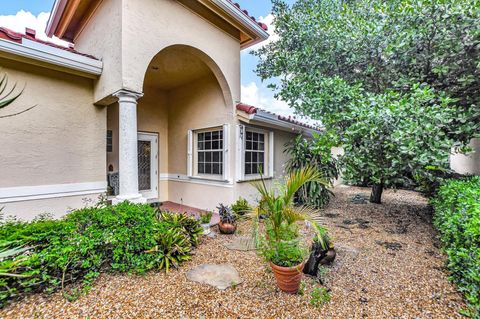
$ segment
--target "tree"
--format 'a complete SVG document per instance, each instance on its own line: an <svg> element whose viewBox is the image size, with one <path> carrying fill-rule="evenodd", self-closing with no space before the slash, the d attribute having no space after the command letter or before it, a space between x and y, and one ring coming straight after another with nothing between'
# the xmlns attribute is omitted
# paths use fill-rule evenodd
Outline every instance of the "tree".
<svg viewBox="0 0 480 319"><path fill-rule="evenodd" d="M288 102L298 113L320 120L327 129L335 131L346 149L344 158L347 174L375 186L372 201L380 201L378 190L419 174L426 166L447 165L448 151L452 145L462 146L479 133L480 113L480 0L391 0L387 1L365 0L299 0L291 7L280 0L273 0L274 25L280 38L253 53L260 58L256 73L263 79L278 78L277 82L270 85L276 92L276 97ZM385 151L394 152L390 145L393 140L396 147L409 145L415 156L398 153L398 164L386 169L393 162L384 159ZM406 132L401 143L395 140L399 123ZM441 131L429 129L439 121L443 122ZM412 129L426 134L421 140ZM448 108L446 112L437 106Z"/></svg>

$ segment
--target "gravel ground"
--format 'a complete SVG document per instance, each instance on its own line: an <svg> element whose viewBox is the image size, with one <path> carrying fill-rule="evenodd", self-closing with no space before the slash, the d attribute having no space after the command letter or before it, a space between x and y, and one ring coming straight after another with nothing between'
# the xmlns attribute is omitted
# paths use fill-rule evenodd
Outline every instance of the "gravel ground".
<svg viewBox="0 0 480 319"><path fill-rule="evenodd" d="M382 205L352 203L350 198L359 193L368 194L368 189L352 187L339 187L334 190L336 196L322 213L320 219L329 229L334 239L337 251L337 259L328 271L325 286L331 290L332 300L318 309L309 305L311 290L319 284L312 278L304 277L305 289L304 295L287 295L276 290L273 275L264 262L251 251L230 251L223 246L233 238L220 235L215 239L206 238L195 252L195 256L180 269L167 274L153 272L143 276L102 274L91 291L74 302L68 302L58 293L51 295L33 295L0 311L0 318L161 318L406 318L462 318L457 311L465 306L461 297L448 281L444 266L445 258L439 251L426 200L416 193L405 191L385 191ZM185 275L188 270L202 263L227 263L235 266L244 280L242 284L224 291L208 286L187 281ZM241 225L238 232L244 236L248 231L247 225Z"/></svg>

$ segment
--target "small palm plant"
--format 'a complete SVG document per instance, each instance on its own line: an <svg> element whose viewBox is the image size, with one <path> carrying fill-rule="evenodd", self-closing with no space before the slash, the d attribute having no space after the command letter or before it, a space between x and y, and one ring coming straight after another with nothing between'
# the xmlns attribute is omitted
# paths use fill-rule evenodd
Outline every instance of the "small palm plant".
<svg viewBox="0 0 480 319"><path fill-rule="evenodd" d="M267 187L264 179L251 183L260 194L260 200L258 206L253 209L254 221L254 233L259 251L272 266L279 288L285 292L296 293L299 287L303 262L308 252L300 244L297 222L311 220L311 214L316 210L306 206L295 206L294 201L295 193L305 184L311 182L321 183L326 186L330 185L314 167L308 166L292 171L283 182L273 187ZM259 224L260 216L265 216L265 225L262 235L259 231ZM324 236L317 236L321 241ZM290 277L285 278L287 271ZM316 223L311 224L318 228Z"/></svg>

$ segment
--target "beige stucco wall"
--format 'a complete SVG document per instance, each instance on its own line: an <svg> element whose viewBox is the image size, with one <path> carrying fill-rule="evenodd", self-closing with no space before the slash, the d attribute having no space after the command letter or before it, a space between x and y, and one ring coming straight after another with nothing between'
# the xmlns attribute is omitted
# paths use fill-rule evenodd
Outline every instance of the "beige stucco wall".
<svg viewBox="0 0 480 319"><path fill-rule="evenodd" d="M19 111L36 104L34 109L17 116L0 119L0 143L2 151L0 153L0 189L16 187L45 186L63 184L88 183L105 181L105 147L106 109L93 105L93 95L92 80L35 66L1 59L2 69L8 73L10 81L26 87L23 93L12 105L0 110L0 116ZM24 216L34 217L34 215L47 209L47 199L41 203L36 200L29 202L1 203L0 207L4 206L4 213L20 213ZM52 205L52 213L59 214L64 213L68 207L57 204L69 202L64 200Z"/></svg>
<svg viewBox="0 0 480 319"><path fill-rule="evenodd" d="M80 52L84 52L92 55L102 60L103 64L103 74L94 84L94 94L93 99L96 102L113 93L122 88L122 4L123 0L103 0L89 22L78 37L75 43L75 48Z"/></svg>

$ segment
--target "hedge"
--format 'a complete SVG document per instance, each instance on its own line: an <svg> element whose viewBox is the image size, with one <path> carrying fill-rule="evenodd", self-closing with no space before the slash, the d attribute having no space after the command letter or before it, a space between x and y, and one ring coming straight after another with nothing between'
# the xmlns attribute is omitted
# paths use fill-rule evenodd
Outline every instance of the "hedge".
<svg viewBox="0 0 480 319"><path fill-rule="evenodd" d="M445 182L440 188L437 195L432 201L435 210L434 223L440 234L441 241L443 242L444 250L448 257L448 267L451 274L450 279L457 284L459 289L465 296L470 305L470 315L476 318L480 318L480 177L473 177L461 180L450 180Z"/></svg>
<svg viewBox="0 0 480 319"><path fill-rule="evenodd" d="M11 300L20 298L26 294L37 292L51 292L61 289L67 299L75 299L80 293L88 291L94 279L103 271L109 271L142 273L152 269L168 269L172 267L178 267L180 263L190 258L191 249L196 245L202 229L197 221L189 217L156 211L148 205L139 205L125 202L118 205L80 209L59 220L41 219L30 222L8 221L0 225L0 308Z"/></svg>

